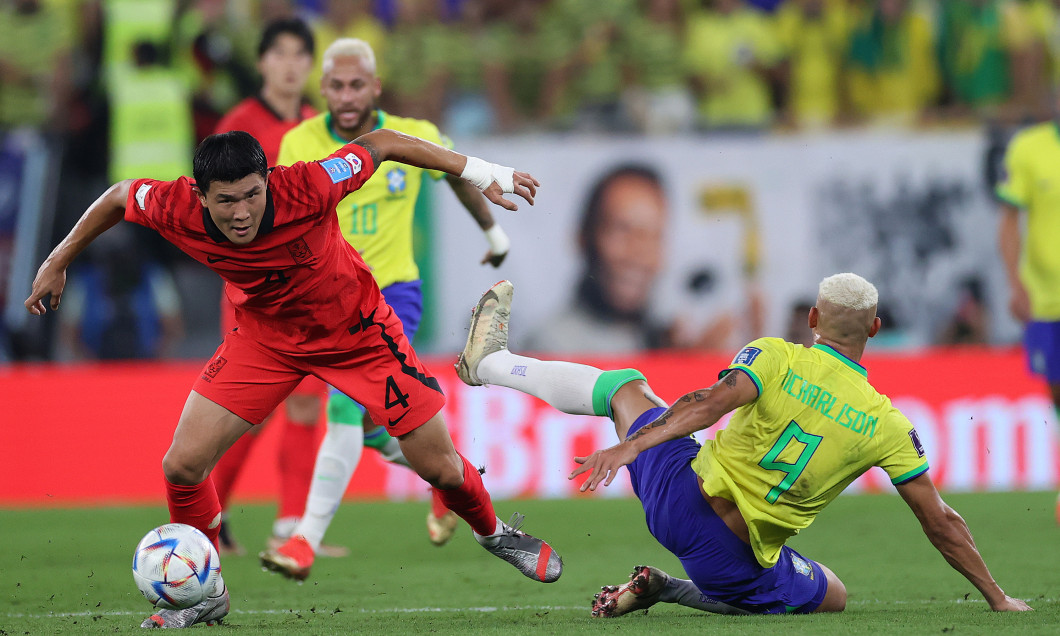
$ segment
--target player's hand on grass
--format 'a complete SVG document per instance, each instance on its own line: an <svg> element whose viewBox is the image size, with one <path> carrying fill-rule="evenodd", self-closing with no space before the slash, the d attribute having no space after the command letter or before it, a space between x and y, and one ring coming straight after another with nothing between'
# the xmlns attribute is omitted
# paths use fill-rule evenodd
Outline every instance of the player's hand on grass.
<svg viewBox="0 0 1060 636"><path fill-rule="evenodd" d="M50 307L53 311L58 309L63 291L66 283L66 268L54 266L47 260L40 268L33 282L30 296L26 300L24 304L32 315L42 315L46 313L46 309L43 300L46 296L50 295Z"/></svg>
<svg viewBox="0 0 1060 636"><path fill-rule="evenodd" d="M628 443L621 443L612 447L598 451L587 457L575 457L575 462L582 465L572 472L568 478L572 480L583 473L591 471L589 477L582 484L578 491L583 492L587 490L595 491L598 485L609 486L618 473L620 468L629 464L636 459L638 453Z"/></svg>
<svg viewBox="0 0 1060 636"><path fill-rule="evenodd" d="M1013 598L1005 595L1003 601L997 604L991 604L991 609L995 611L1034 611L1027 603L1022 600Z"/></svg>
<svg viewBox="0 0 1060 636"><path fill-rule="evenodd" d="M540 183L528 173L515 171L513 175L513 187L511 192L525 199L532 206ZM495 204L512 211L518 210L518 206L514 203L503 198L504 189L500 183L493 181L483 192L487 199Z"/></svg>

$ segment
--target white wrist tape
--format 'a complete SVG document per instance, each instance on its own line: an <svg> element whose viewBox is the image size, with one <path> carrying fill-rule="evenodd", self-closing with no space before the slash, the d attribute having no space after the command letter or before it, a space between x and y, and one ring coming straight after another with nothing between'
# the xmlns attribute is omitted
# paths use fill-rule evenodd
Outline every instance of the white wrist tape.
<svg viewBox="0 0 1060 636"><path fill-rule="evenodd" d="M510 248L510 239L498 223L495 222L489 229L485 231L485 235L490 246L490 253L494 255L499 255L506 254Z"/></svg>
<svg viewBox="0 0 1060 636"><path fill-rule="evenodd" d="M514 169L487 162L476 157L468 156L465 167L460 176L474 185L481 191L489 187L493 182L497 182L504 193L514 193Z"/></svg>

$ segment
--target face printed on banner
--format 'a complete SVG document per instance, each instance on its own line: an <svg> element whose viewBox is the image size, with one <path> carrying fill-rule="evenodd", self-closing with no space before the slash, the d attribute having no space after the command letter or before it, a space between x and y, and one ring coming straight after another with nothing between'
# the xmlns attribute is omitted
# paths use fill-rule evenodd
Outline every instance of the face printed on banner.
<svg viewBox="0 0 1060 636"><path fill-rule="evenodd" d="M594 230L587 240L592 242L592 252L597 256L592 266L598 283L603 287L604 295L615 310L621 314L635 314L645 310L652 287L662 265L664 229L667 221L666 201L658 185L642 176L632 174L614 178L602 193L598 221Z"/></svg>

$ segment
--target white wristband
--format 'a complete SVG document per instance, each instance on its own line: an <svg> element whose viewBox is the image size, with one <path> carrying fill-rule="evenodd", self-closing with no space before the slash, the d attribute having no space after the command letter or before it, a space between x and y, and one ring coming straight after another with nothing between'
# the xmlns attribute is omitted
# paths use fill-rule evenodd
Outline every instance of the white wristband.
<svg viewBox="0 0 1060 636"><path fill-rule="evenodd" d="M468 156L466 160L466 164L460 176L474 185L482 192L494 182L497 182L504 193L514 193L514 169L487 162L476 157Z"/></svg>
<svg viewBox="0 0 1060 636"><path fill-rule="evenodd" d="M510 248L510 239L498 223L495 222L489 229L485 231L485 235L490 246L490 253L494 255L502 255L507 253Z"/></svg>

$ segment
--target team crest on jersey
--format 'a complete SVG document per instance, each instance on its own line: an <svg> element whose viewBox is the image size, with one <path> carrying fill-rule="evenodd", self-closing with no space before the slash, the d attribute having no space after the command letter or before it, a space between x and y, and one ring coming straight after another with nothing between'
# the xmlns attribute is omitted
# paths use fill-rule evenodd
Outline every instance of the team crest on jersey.
<svg viewBox="0 0 1060 636"><path fill-rule="evenodd" d="M403 169L397 168L392 168L387 174L387 185L388 189L391 194L396 194L404 191L406 187L406 173Z"/></svg>
<svg viewBox="0 0 1060 636"><path fill-rule="evenodd" d="M204 370L202 378L209 383L222 369L226 365L227 361L224 357L219 356L208 364Z"/></svg>
<svg viewBox="0 0 1060 636"><path fill-rule="evenodd" d="M925 450L923 445L916 430L912 428L908 433L910 437L914 447L919 457L923 458L925 454Z"/></svg>
<svg viewBox="0 0 1060 636"><path fill-rule="evenodd" d="M361 159L352 153L348 153L344 158L346 162L348 162L351 167L353 174L359 174L361 170L363 165Z"/></svg>
<svg viewBox="0 0 1060 636"><path fill-rule="evenodd" d="M738 353L732 361L732 365L742 365L747 366L751 365L756 358L762 351L762 350L756 347L746 347Z"/></svg>
<svg viewBox="0 0 1060 636"><path fill-rule="evenodd" d="M334 184L351 178L354 173L350 164L343 158L336 157L319 162L325 168L329 177Z"/></svg>
<svg viewBox="0 0 1060 636"><path fill-rule="evenodd" d="M300 238L294 241L287 243L286 247L291 255L295 262L300 264L312 257L312 253L309 247L304 240Z"/></svg>
<svg viewBox="0 0 1060 636"><path fill-rule="evenodd" d="M806 560L792 553L791 558L794 569L800 574L804 576L809 576L812 580L814 577L813 569Z"/></svg>

